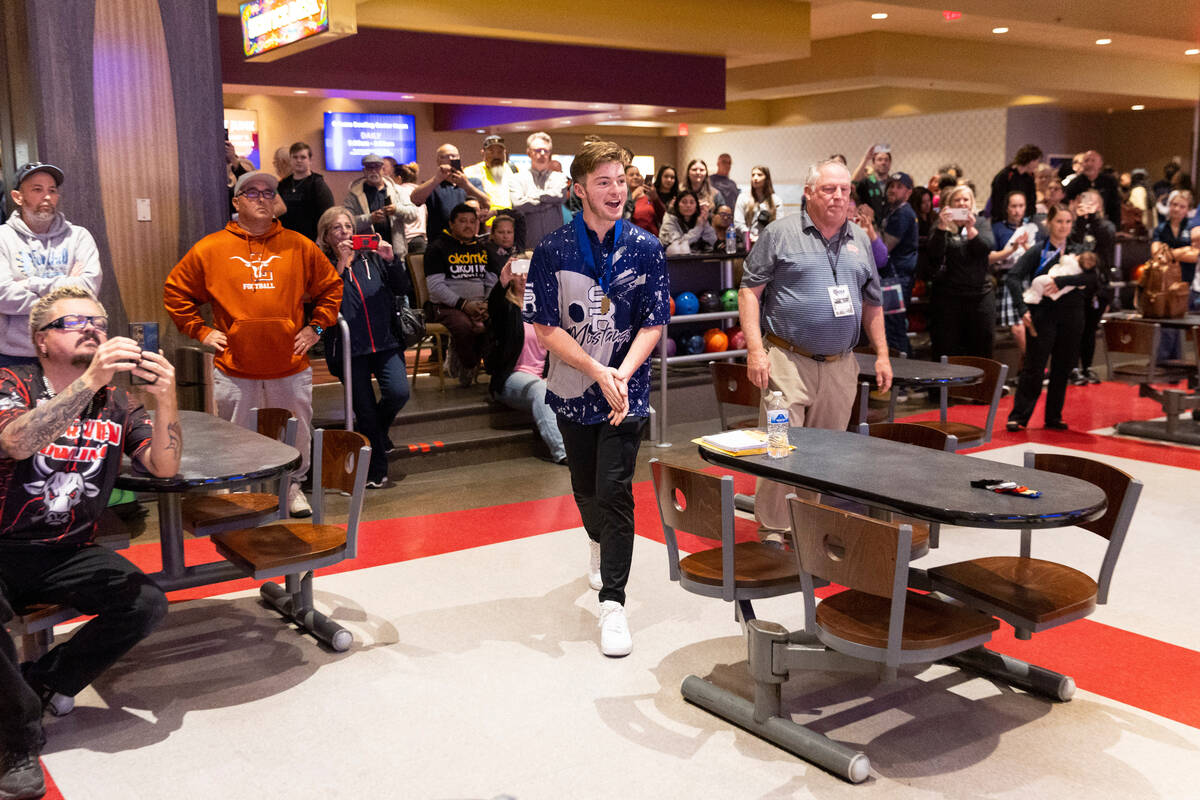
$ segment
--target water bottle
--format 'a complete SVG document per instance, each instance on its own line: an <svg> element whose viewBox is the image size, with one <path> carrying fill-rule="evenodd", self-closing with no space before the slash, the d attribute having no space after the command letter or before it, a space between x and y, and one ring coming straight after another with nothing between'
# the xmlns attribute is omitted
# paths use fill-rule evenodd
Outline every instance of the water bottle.
<svg viewBox="0 0 1200 800"><path fill-rule="evenodd" d="M727 228L725 234L725 250L726 254L734 254L737 250L737 235L732 226Z"/></svg>
<svg viewBox="0 0 1200 800"><path fill-rule="evenodd" d="M768 457L773 458L783 458L789 455L790 450L788 437L789 421L789 412L781 391L772 391L768 398L766 411L768 440Z"/></svg>

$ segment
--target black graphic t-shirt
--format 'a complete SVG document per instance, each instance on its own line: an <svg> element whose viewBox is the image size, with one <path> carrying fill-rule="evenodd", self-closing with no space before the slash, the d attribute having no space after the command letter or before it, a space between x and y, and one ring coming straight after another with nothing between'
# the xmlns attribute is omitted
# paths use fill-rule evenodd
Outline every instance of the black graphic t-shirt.
<svg viewBox="0 0 1200 800"><path fill-rule="evenodd" d="M126 390L110 385L100 390L81 414L62 435L26 460L11 460L0 453L0 545L16 540L49 545L82 544L92 541L97 520L107 503L119 470L123 451L132 458L151 444L152 424L144 407L133 404ZM0 369L0 432L25 412L51 399L39 364Z"/></svg>

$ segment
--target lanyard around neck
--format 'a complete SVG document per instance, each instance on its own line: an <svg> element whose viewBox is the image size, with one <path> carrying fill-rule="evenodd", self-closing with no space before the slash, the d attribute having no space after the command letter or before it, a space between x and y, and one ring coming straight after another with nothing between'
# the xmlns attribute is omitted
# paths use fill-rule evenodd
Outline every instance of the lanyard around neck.
<svg viewBox="0 0 1200 800"><path fill-rule="evenodd" d="M574 222L581 255L585 265L592 274L598 273L586 224L583 218L583 213L575 214ZM611 281L611 272L613 259L622 233L623 220L616 220L613 231L613 244L612 249L605 258L603 269L599 271L598 280L600 286L605 295L608 294ZM600 244L603 251L603 243L601 238Z"/></svg>
<svg viewBox="0 0 1200 800"><path fill-rule="evenodd" d="M1061 253L1062 249L1061 247L1051 250L1051 243L1048 239L1043 247L1038 271L1039 275L1046 267L1046 265Z"/></svg>

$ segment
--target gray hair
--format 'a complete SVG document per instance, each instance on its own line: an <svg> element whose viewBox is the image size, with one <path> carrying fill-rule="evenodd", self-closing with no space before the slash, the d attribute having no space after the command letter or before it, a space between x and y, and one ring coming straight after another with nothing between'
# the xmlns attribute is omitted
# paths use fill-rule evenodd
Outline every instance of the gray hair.
<svg viewBox="0 0 1200 800"><path fill-rule="evenodd" d="M538 131L529 135L526 140L526 145L527 149L532 148L533 144L536 140L544 140L548 149L553 150L553 146L552 139L549 134L543 131Z"/></svg>
<svg viewBox="0 0 1200 800"><path fill-rule="evenodd" d="M847 169L845 164L839 160L830 158L817 162L810 166L805 181L805 188L816 186L815 185L819 179L821 170L830 165L836 165L843 169Z"/></svg>

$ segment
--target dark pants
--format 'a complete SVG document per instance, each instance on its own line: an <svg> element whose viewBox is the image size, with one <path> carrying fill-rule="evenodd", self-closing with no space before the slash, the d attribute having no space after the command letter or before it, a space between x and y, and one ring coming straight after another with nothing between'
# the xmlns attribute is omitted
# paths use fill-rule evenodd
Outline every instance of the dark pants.
<svg viewBox="0 0 1200 800"><path fill-rule="evenodd" d="M944 292L934 292L931 298L932 325L931 330L931 344L935 361L943 355L962 355L992 358L994 349L995 321L995 291L989 291L981 296L967 296Z"/></svg>
<svg viewBox="0 0 1200 800"><path fill-rule="evenodd" d="M426 253L427 241L426 236L422 234L409 239L406 244L408 253L413 255Z"/></svg>
<svg viewBox="0 0 1200 800"><path fill-rule="evenodd" d="M450 306L437 304L435 321L445 325L451 335L451 345L463 369L470 369L478 366L482 353L484 334L475 333L472 320L467 314Z"/></svg>
<svg viewBox="0 0 1200 800"><path fill-rule="evenodd" d="M1064 305L1073 298L1069 295L1057 303L1047 298L1030 308L1034 331L1027 331L1027 348L1012 409L1008 419L1026 425L1029 421L1041 392L1045 366L1050 361L1050 372L1044 416L1045 422L1061 422L1069 371L1078 363L1080 340L1084 322L1084 306L1077 301Z"/></svg>
<svg viewBox="0 0 1200 800"><path fill-rule="evenodd" d="M908 336L908 317L907 308L911 305L913 278L901 279L899 284L902 288L905 307L905 312L901 313L883 314L886 340L888 347L908 356L912 355L911 345Z"/></svg>
<svg viewBox="0 0 1200 800"><path fill-rule="evenodd" d="M397 414L409 400L410 390L404 361L398 349L356 356L351 359L351 395L356 430L368 439L372 448L368 479L378 479L388 474L387 448L388 432ZM377 379L381 395L377 400L372 383L372 375ZM337 376L344 381L344 376Z"/></svg>
<svg viewBox="0 0 1200 800"><path fill-rule="evenodd" d="M1098 295L1094 298L1087 298L1085 305L1084 318L1080 346L1080 366L1085 372L1091 368L1094 358L1096 343L1096 334L1102 317L1108 306L1108 300L1106 296Z"/></svg>
<svg viewBox="0 0 1200 800"><path fill-rule="evenodd" d="M164 592L130 562L104 546L90 545L83 547L7 547L0 549L0 597L16 610L37 603L60 603L95 617L31 666L28 677L61 694L74 696L159 625L168 610ZM0 744L19 750L38 746L41 740L42 702L21 674L14 642L0 623Z"/></svg>
<svg viewBox="0 0 1200 800"><path fill-rule="evenodd" d="M646 417L627 418L615 427L606 422L583 426L560 417L557 422L565 445L573 492L585 529L590 539L600 543L602 588L599 593L599 601L613 600L624 604L632 556L634 536L634 506L632 480Z"/></svg>

